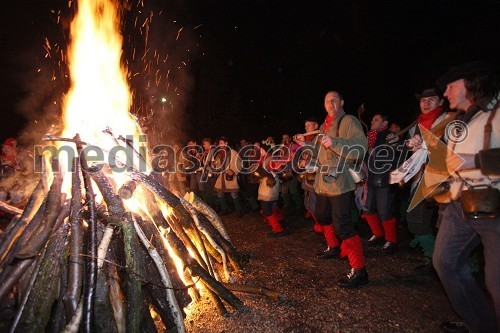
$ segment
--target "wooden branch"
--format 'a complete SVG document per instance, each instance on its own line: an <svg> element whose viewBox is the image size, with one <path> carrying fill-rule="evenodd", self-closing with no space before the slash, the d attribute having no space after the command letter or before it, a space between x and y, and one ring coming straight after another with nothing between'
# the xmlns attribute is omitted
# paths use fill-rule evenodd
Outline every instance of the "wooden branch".
<svg viewBox="0 0 500 333"><path fill-rule="evenodd" d="M59 295L58 291L60 278L60 272L67 254L67 242L69 226L66 222L61 227L55 235L50 239L44 256L42 260L41 267L32 292L27 302L25 310L20 318L18 330L21 332L35 332L44 331L50 319L50 311L47 311L48 304L52 305Z"/></svg>
<svg viewBox="0 0 500 333"><path fill-rule="evenodd" d="M12 215L19 216L21 215L23 211L20 209L16 207L10 205L4 202L0 201L0 210Z"/></svg>
<svg viewBox="0 0 500 333"><path fill-rule="evenodd" d="M84 262L83 257L79 254L83 253L83 228L81 216L82 202L82 196L80 174L80 162L78 156L73 159L72 190L70 221L70 229L68 267L68 282L65 295L63 297L66 313L68 319L73 317L80 301L83 284L83 266Z"/></svg>
<svg viewBox="0 0 500 333"><path fill-rule="evenodd" d="M166 291L171 312L176 326L177 332L186 332L183 320L182 312L176 299L173 289L173 285L169 275L161 258L155 248L148 240L146 236L141 228L138 223L134 219L134 226L137 233L141 241L148 251L151 257L154 261L159 272L163 283L167 289Z"/></svg>
<svg viewBox="0 0 500 333"><path fill-rule="evenodd" d="M11 324L9 329L9 333L15 332L20 318L22 314L28 299L30 295L37 277L40 268L41 262L45 252L45 248L37 259L31 276L24 292L20 303L17 310L16 309L16 314Z"/></svg>
<svg viewBox="0 0 500 333"><path fill-rule="evenodd" d="M225 287L232 291L237 292L248 293L262 295L276 301L283 301L287 299L286 295L273 291L267 290L266 288L258 287L228 283L222 283Z"/></svg>
<svg viewBox="0 0 500 333"><path fill-rule="evenodd" d="M58 218L61 207L61 197L62 177L62 173L56 173L48 195L43 218L44 223L40 223L35 230L30 233L30 238L25 242L21 243L21 247L15 257L22 259L35 257L40 252L41 248L47 241L53 230L53 228Z"/></svg>
<svg viewBox="0 0 500 333"><path fill-rule="evenodd" d="M21 217L16 221L11 221L5 230L5 235L10 236L14 232L13 230L20 227L18 226L22 223L24 228L30 219L32 219L34 214L38 211L43 200L43 186L40 180L30 196L26 205L23 210ZM3 246L4 242L1 242L0 253L4 252Z"/></svg>
<svg viewBox="0 0 500 333"><path fill-rule="evenodd" d="M82 330L86 333L93 331L95 316L93 309L94 308L97 279L97 218L95 198L85 154L81 154L83 147L79 136L77 133L74 138L77 142L77 148L78 156L80 156L80 163L83 173L83 177L85 192L85 199L88 204L87 208L90 214L90 218L88 222L88 227L84 234L84 246L86 249L86 256L84 259L85 265L83 291L83 308L82 317L83 325Z"/></svg>
<svg viewBox="0 0 500 333"><path fill-rule="evenodd" d="M208 205L194 194L194 192L186 192L183 198L196 208L195 209L207 218L207 219L227 241L231 243L230 237L226 230L224 225L219 217L215 211Z"/></svg>

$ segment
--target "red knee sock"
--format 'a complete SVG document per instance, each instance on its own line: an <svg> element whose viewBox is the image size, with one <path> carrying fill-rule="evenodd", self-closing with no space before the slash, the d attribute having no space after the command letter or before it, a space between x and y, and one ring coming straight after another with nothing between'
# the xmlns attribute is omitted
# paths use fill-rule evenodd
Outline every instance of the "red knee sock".
<svg viewBox="0 0 500 333"><path fill-rule="evenodd" d="M362 216L361 217L365 219L369 225L371 230L374 235L380 238L384 237L384 230L381 223L379 218L378 218L377 214L362 214Z"/></svg>
<svg viewBox="0 0 500 333"><path fill-rule="evenodd" d="M355 269L360 269L365 266L363 250L361 240L358 234L353 237L343 240L341 246L341 257L347 256L351 267Z"/></svg>
<svg viewBox="0 0 500 333"><path fill-rule="evenodd" d="M384 221L382 221L382 225L385 232L385 237L386 241L388 241L392 243L397 243L397 221L394 217L392 219Z"/></svg>
<svg viewBox="0 0 500 333"><path fill-rule="evenodd" d="M267 219L271 228L273 232L282 232L283 230L283 229L274 213L273 215L268 216Z"/></svg>
<svg viewBox="0 0 500 333"><path fill-rule="evenodd" d="M328 225L323 225L322 227L324 236L328 246L331 248L339 246L340 242L339 241L335 235L334 230L334 228L332 224Z"/></svg>

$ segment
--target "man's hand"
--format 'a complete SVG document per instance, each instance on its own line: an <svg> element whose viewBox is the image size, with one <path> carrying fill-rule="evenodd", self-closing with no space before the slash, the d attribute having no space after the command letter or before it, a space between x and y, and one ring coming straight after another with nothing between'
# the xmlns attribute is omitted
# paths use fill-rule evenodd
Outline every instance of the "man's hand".
<svg viewBox="0 0 500 333"><path fill-rule="evenodd" d="M450 174L456 171L460 171L466 169L472 169L476 168L474 158L474 154L461 154L455 153L450 155L449 155L446 160L447 169Z"/></svg>
<svg viewBox="0 0 500 333"><path fill-rule="evenodd" d="M389 144L393 144L399 141L399 136L394 133L389 133L391 134L388 134L386 138L386 142Z"/></svg>
<svg viewBox="0 0 500 333"><path fill-rule="evenodd" d="M303 135L301 134L295 134L297 135L293 136L293 141L298 144L301 145L301 146L305 144L305 139Z"/></svg>
<svg viewBox="0 0 500 333"><path fill-rule="evenodd" d="M407 147L410 148L414 151L418 150L422 148L422 142L423 142L422 138L419 134L415 134L411 139L409 139L407 143Z"/></svg>
<svg viewBox="0 0 500 333"><path fill-rule="evenodd" d="M321 143L324 147L329 148L333 146L335 142L335 139L327 135L324 135L321 141Z"/></svg>

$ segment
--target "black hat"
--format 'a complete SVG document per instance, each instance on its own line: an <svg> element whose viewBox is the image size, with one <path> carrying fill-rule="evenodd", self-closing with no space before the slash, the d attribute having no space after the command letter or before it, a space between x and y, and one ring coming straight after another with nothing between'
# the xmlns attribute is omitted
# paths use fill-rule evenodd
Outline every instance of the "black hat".
<svg viewBox="0 0 500 333"><path fill-rule="evenodd" d="M474 61L455 66L450 68L446 74L436 81L436 85L444 90L446 87L446 85L450 83L466 77L488 74L494 74L497 70L496 66L491 63L483 61Z"/></svg>
<svg viewBox="0 0 500 333"><path fill-rule="evenodd" d="M415 94L416 99L419 100L422 98L430 97L432 96L436 96L440 97L440 95L437 90L436 88L426 88L428 89L424 89L421 94Z"/></svg>

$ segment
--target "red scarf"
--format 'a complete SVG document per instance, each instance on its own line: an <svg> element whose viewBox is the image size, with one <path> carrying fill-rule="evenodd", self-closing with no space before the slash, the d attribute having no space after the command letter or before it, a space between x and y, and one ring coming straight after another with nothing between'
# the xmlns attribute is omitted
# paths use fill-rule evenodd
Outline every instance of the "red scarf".
<svg viewBox="0 0 500 333"><path fill-rule="evenodd" d="M430 130L431 126L437 117L442 113L443 108L444 107L440 106L435 109L427 113L426 114L422 113L418 116L418 124L429 130Z"/></svg>
<svg viewBox="0 0 500 333"><path fill-rule="evenodd" d="M384 126L380 128L375 130L370 130L367 134L368 144L368 148L373 148L376 142L378 133L382 131L383 130L387 129L387 126Z"/></svg>
<svg viewBox="0 0 500 333"><path fill-rule="evenodd" d="M325 119L324 126L324 130L325 132L328 131L329 127L332 125L333 121L334 118L332 116L328 115L327 116Z"/></svg>

